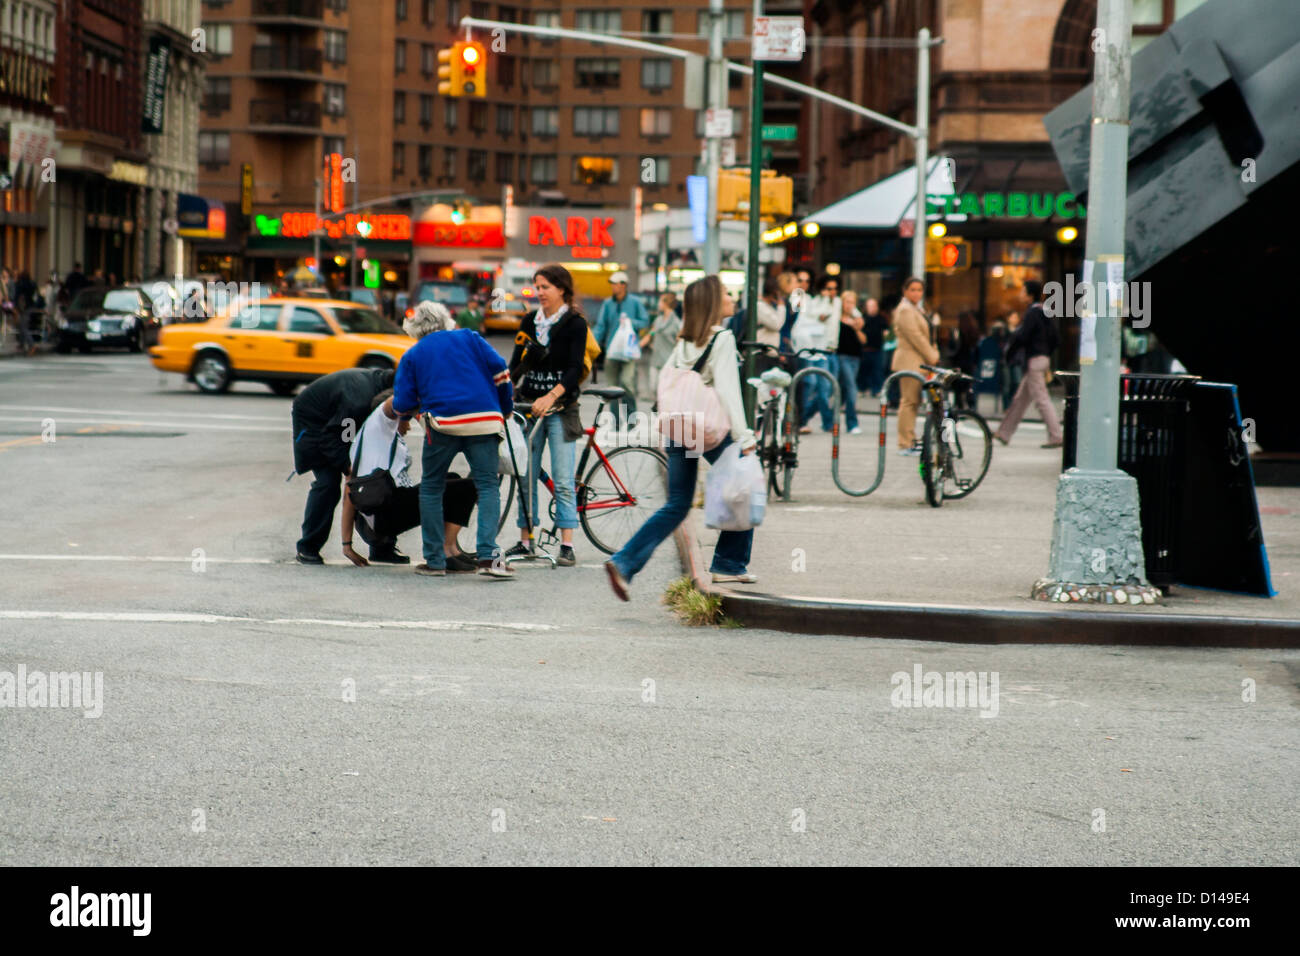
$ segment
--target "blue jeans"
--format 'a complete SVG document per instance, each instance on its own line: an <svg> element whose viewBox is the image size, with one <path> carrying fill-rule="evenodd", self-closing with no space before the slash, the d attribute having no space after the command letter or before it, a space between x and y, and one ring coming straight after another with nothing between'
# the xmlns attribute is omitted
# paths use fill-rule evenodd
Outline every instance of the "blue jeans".
<svg viewBox="0 0 1300 956"><path fill-rule="evenodd" d="M642 525L624 547L609 559L628 582L644 567L657 547L685 520L692 506L698 473L698 456L688 454L684 445L669 444L665 449L668 460L668 501ZM753 529L741 532L724 531L719 534L710 571L719 574L746 574L752 546ZM719 446L704 453L704 458L713 464L732 440L729 435Z"/></svg>
<svg viewBox="0 0 1300 956"><path fill-rule="evenodd" d="M864 350L861 358L860 369L857 378L858 390L868 392L874 397L878 395L884 379L884 353L880 350L869 350Z"/></svg>
<svg viewBox="0 0 1300 956"><path fill-rule="evenodd" d="M498 439L495 434L462 436L428 431L422 457L423 471L419 494L423 555L430 568L445 568L443 500L449 466L456 454L463 452L469 464L477 493L477 557L480 561L492 559L497 549L495 538L500 517L500 487L498 473Z"/></svg>
<svg viewBox="0 0 1300 956"><path fill-rule="evenodd" d="M563 424L560 413L544 416L534 424L530 437L530 472L529 476L530 498L530 517L535 528L541 526L538 510L538 481L542 468L543 445L549 444L551 464L550 475L555 486L556 516L556 527L560 529L573 529L579 527L576 505L575 472L576 442L564 440ZM524 516L524 498L520 493L517 526L522 529L528 526Z"/></svg>
<svg viewBox="0 0 1300 956"><path fill-rule="evenodd" d="M832 359L841 393L841 400L844 411L847 429L851 430L858 427L858 417L856 409L857 383L860 361L859 356L837 355Z"/></svg>
<svg viewBox="0 0 1300 956"><path fill-rule="evenodd" d="M834 423L834 416L830 401L832 390L829 380L821 376L806 376L801 383L802 395L800 421L806 425L815 413L820 413L823 431L830 431ZM834 370L830 365L829 357L820 355L813 359L800 359L800 369L811 367L826 369L834 375Z"/></svg>

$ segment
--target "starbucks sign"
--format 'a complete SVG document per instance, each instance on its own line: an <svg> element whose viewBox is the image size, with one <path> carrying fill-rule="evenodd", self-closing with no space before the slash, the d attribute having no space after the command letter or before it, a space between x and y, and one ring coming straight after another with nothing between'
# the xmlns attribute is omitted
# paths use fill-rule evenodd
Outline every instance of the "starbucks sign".
<svg viewBox="0 0 1300 956"><path fill-rule="evenodd" d="M1033 219L1046 220L1055 217L1063 219L1086 218L1086 208L1078 202L1074 193L1068 192L1055 193L999 192L973 193L969 192L945 196L928 196L927 201L931 212L946 216L958 214L973 217L1008 219Z"/></svg>

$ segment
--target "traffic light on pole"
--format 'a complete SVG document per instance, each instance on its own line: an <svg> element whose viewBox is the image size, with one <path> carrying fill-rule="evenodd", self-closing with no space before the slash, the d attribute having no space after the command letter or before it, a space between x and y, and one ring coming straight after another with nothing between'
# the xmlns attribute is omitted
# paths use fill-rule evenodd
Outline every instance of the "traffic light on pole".
<svg viewBox="0 0 1300 956"><path fill-rule="evenodd" d="M475 41L457 41L451 47L438 51L438 92L444 96L486 98L487 87L485 46Z"/></svg>

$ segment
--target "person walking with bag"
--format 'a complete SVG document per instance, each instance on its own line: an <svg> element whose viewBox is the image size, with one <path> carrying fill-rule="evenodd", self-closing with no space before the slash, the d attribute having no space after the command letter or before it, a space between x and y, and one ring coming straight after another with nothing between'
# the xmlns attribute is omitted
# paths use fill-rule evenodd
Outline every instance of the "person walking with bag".
<svg viewBox="0 0 1300 956"><path fill-rule="evenodd" d="M579 407L580 385L584 371L588 323L574 301L574 285L570 273L560 265L546 265L533 276L539 309L522 320L520 334L526 344L517 344L509 364L511 379L517 382L520 401L532 403L531 415L537 420L531 434L527 500L521 484L518 519L521 541L506 552L506 557L523 557L533 554L529 519L538 523L538 484L544 446L550 445L551 475L555 486L556 524L561 534L561 548L555 564L562 566L576 565L572 534L578 525L575 476L577 439L584 436Z"/></svg>
<svg viewBox="0 0 1300 956"><path fill-rule="evenodd" d="M897 343L891 364L891 371L908 370L923 374L922 364L938 365L940 353L931 341L930 326L921 305L924 292L924 283L920 278L912 277L905 282L903 297L894 311L892 323ZM920 403L921 383L914 378L906 377L898 380L900 392L897 439L899 455L920 455L915 433L915 424Z"/></svg>
<svg viewBox="0 0 1300 956"><path fill-rule="evenodd" d="M1058 448L1063 446L1063 431L1054 407L1048 394L1046 377L1050 370L1050 357L1057 347L1058 337L1055 322L1047 317L1041 305L1043 283L1028 279L1024 284L1024 296L1030 301L1020 324L1012 334L1007 351L1009 361L1022 352L1027 362L1024 375L995 435L1002 445L1008 445L1032 400L1046 425L1048 441L1041 448Z"/></svg>
<svg viewBox="0 0 1300 956"><path fill-rule="evenodd" d="M709 275L686 288L683 326L679 340L659 379L658 408L668 462L668 501L643 524L623 548L604 564L611 587L617 597L627 602L629 582L642 570L657 547L687 518L694 499L700 454L713 464L732 442L739 444L742 456L753 452L756 440L745 419L735 337L726 327L728 298L717 275ZM758 578L748 572L753 537L753 530L720 532L710 570L714 583L754 583Z"/></svg>
<svg viewBox="0 0 1300 956"><path fill-rule="evenodd" d="M628 417L636 412L636 371L640 353L640 337L650 326L650 319L640 298L628 295L628 274L619 270L609 278L613 294L602 306L593 332L605 358L605 368L608 374L608 384L624 388L626 394L619 400L626 427Z"/></svg>

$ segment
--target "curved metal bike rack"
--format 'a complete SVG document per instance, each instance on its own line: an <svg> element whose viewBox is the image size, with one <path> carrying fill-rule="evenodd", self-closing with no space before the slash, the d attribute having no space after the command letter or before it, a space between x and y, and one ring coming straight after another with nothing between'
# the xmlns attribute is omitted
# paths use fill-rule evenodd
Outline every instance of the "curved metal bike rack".
<svg viewBox="0 0 1300 956"><path fill-rule="evenodd" d="M828 378L832 385L832 407L834 419L832 431L832 478L839 490L852 497L864 497L875 491L883 481L887 453L886 438L889 388L896 379L913 378L923 385L929 380L920 373L908 370L894 372L886 378L881 387L881 397L879 417L877 473L874 480L867 488L859 490L847 487L840 479L839 470L840 417L842 409L841 395L838 380L828 370L816 367L806 367L795 374L787 391L786 428L801 427L803 423L798 414L797 385L803 376L815 373ZM783 500L790 501L789 490L792 482L787 482Z"/></svg>

